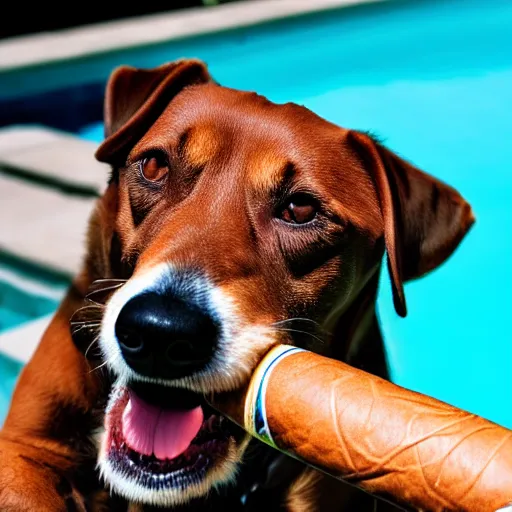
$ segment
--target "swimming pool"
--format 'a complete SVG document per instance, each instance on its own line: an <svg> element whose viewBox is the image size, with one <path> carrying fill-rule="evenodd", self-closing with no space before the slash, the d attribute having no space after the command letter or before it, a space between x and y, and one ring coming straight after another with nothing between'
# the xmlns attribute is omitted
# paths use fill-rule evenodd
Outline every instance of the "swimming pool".
<svg viewBox="0 0 512 512"><path fill-rule="evenodd" d="M65 277L25 263L8 255L0 253L0 334L5 333L16 327L20 327L30 322L54 313L69 283ZM23 366L19 359L0 352L0 426L2 425L17 378ZM15 348L12 352L18 352Z"/></svg>
<svg viewBox="0 0 512 512"><path fill-rule="evenodd" d="M475 226L449 262L422 280L405 285L409 312L407 319L399 319L393 309L386 270L383 274L378 307L393 378L399 384L446 401L512 428L512 373L512 339L509 324L512 319L512 186L510 134L512 119L512 3L504 0L447 0L443 2L425 1L400 1L325 12L202 37L198 37L15 72L0 81L0 99L39 94L60 87L71 88L90 84L88 101L95 105L102 102L98 92L113 66L125 63L148 68L182 56L203 58L218 81L230 87L257 91L275 102L294 101L345 127L371 130L383 138L386 144L412 162L456 187L472 205L478 220ZM102 136L101 123L91 115L71 128L82 137L99 142Z"/></svg>

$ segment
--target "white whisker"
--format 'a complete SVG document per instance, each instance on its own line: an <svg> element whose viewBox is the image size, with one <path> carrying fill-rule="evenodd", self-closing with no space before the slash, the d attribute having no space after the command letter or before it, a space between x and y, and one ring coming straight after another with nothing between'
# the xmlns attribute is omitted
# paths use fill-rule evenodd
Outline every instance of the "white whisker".
<svg viewBox="0 0 512 512"><path fill-rule="evenodd" d="M80 312L88 309L92 309L101 310L105 308L105 305L97 303L96 303L88 305L84 306L83 306L75 311L73 315L73 316Z"/></svg>
<svg viewBox="0 0 512 512"><path fill-rule="evenodd" d="M281 328L277 328L276 331L281 332L292 332L304 334L310 336L318 341L323 344L325 343L325 340L314 334L307 331L298 330L298 329Z"/></svg>
<svg viewBox="0 0 512 512"><path fill-rule="evenodd" d="M96 306L103 308L104 308L104 304L103 304L92 299L88 296L86 296L85 299L93 305Z"/></svg>
<svg viewBox="0 0 512 512"><path fill-rule="evenodd" d="M116 357L115 357L106 360L98 366L92 369L88 372L89 374L105 366L106 365L110 365L115 361Z"/></svg>
<svg viewBox="0 0 512 512"><path fill-rule="evenodd" d="M295 317L293 318L286 319L272 323L271 326L275 326L296 321L299 321L310 322L318 326L320 326L319 322L316 321L308 318Z"/></svg>
<svg viewBox="0 0 512 512"><path fill-rule="evenodd" d="M97 279L93 281L93 284L103 282L120 282L124 283L128 281L127 279L115 278L105 278L101 279Z"/></svg>
<svg viewBox="0 0 512 512"><path fill-rule="evenodd" d="M99 341L99 332L97 335L89 345L86 350L83 356L87 358L87 355L89 351L92 347L93 345Z"/></svg>
<svg viewBox="0 0 512 512"><path fill-rule="evenodd" d="M117 289L123 286L126 283L122 282L124 283L118 283L103 287L104 288L98 288L90 287L90 291L87 292L86 297L86 298L90 295L100 293L111 290Z"/></svg>

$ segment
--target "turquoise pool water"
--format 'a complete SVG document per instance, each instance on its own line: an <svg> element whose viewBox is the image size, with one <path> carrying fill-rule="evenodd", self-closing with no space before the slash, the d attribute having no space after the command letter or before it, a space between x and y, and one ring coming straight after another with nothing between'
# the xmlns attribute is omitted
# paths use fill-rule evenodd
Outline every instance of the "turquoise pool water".
<svg viewBox="0 0 512 512"><path fill-rule="evenodd" d="M11 328L21 326L26 322L46 315L51 313L55 310L58 303L54 300L25 292L21 290L11 283L0 280L0 332L3 332Z"/></svg>
<svg viewBox="0 0 512 512"><path fill-rule="evenodd" d="M61 275L28 263L0 251L0 334L12 328L20 326L27 322L52 313L58 306L58 298L64 291L70 283L69 276Z"/></svg>
<svg viewBox="0 0 512 512"><path fill-rule="evenodd" d="M9 406L11 396L13 391L19 374L23 367L21 363L6 355L0 355L0 428L3 423Z"/></svg>
<svg viewBox="0 0 512 512"><path fill-rule="evenodd" d="M293 101L303 104L327 119L347 127L372 130L383 138L388 146L424 169L458 188L474 207L478 222L449 262L426 278L406 285L409 316L401 320L393 311L387 273L383 273L379 310L393 377L398 384L429 394L512 428L512 372L512 337L509 324L512 320L512 146L510 142L512 119L512 2L501 0L402 1L341 10L231 32L180 41L30 71L33 81L21 73L0 87L0 95L16 83L29 91L41 83L48 87L87 76L89 80L105 80L112 67L124 63L148 67L183 56L204 58L217 80L231 87L257 91L277 102ZM101 141L101 125L85 126L80 135L91 140Z"/></svg>
<svg viewBox="0 0 512 512"><path fill-rule="evenodd" d="M66 278L26 264L9 256L0 253L0 336L10 330L24 325L32 320L38 319L55 311L59 303L58 296L63 294L69 282ZM0 426L2 425L17 378L23 366L21 362L0 353ZM46 293L40 292L41 285Z"/></svg>

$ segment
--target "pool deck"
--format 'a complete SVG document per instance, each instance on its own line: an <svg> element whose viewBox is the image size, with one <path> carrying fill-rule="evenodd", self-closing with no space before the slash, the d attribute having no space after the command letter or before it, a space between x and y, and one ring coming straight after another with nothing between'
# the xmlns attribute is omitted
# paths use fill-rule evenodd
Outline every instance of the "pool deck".
<svg viewBox="0 0 512 512"><path fill-rule="evenodd" d="M94 157L96 147L94 143L82 140L73 135L48 128L36 126L14 126L0 130L0 164L11 169L14 175L17 171L53 183L55 187L59 186L73 188L85 195L100 194L106 183L107 165L97 162Z"/></svg>
<svg viewBox="0 0 512 512"><path fill-rule="evenodd" d="M106 182L109 167L94 160L95 145L66 134L44 128L28 127L0 129L0 199L2 209L9 218L0 232L0 250L53 270L73 275L78 270L83 251L86 223L95 203L94 193L99 195Z"/></svg>
<svg viewBox="0 0 512 512"><path fill-rule="evenodd" d="M234 3L214 6L193 8L97 24L49 33L31 35L0 42L0 73L25 67L34 66L101 53L142 46L194 36L254 25L284 18L361 4L382 2L391 0L247 0Z"/></svg>

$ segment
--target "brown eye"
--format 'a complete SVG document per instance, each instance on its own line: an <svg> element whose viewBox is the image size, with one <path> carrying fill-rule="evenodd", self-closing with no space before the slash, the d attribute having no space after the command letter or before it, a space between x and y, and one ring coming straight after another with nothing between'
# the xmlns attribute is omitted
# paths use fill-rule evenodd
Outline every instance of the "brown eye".
<svg viewBox="0 0 512 512"><path fill-rule="evenodd" d="M152 156L143 159L140 164L141 173L145 179L152 182L156 182L162 179L167 175L168 171L168 166L164 158L156 156Z"/></svg>
<svg viewBox="0 0 512 512"><path fill-rule="evenodd" d="M316 217L318 209L315 199L305 194L297 194L289 199L285 208L281 210L279 217L286 222L296 224L304 224L312 221Z"/></svg>

